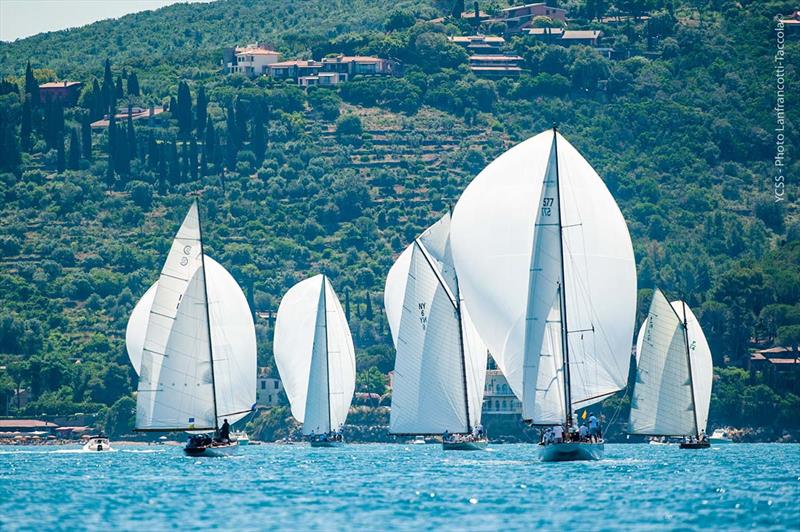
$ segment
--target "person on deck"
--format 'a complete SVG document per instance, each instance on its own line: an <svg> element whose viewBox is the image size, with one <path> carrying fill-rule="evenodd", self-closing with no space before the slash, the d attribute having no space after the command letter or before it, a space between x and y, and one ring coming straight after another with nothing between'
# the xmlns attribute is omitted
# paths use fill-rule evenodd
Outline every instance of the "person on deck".
<svg viewBox="0 0 800 532"><path fill-rule="evenodd" d="M563 426L559 425L557 425L553 427L554 444L555 443L562 443L563 441Z"/></svg>
<svg viewBox="0 0 800 532"><path fill-rule="evenodd" d="M221 427L219 431L220 442L221 441L226 443L230 441L230 426L227 419L224 419Z"/></svg>
<svg viewBox="0 0 800 532"><path fill-rule="evenodd" d="M445 430L442 437L443 441L444 442L448 442L451 440L451 436L448 430Z"/></svg>
<svg viewBox="0 0 800 532"><path fill-rule="evenodd" d="M589 433L588 427L584 424L582 423L579 427L579 435L580 441L585 441L588 439Z"/></svg>
<svg viewBox="0 0 800 532"><path fill-rule="evenodd" d="M592 441L597 442L600 440L601 436L600 431L600 427L599 422L597 418L594 414L591 414L589 418L589 430Z"/></svg>

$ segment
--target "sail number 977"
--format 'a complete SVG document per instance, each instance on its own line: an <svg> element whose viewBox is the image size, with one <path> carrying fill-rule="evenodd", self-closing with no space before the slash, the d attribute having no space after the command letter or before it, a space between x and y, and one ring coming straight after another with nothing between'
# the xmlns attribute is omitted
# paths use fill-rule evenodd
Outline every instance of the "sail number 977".
<svg viewBox="0 0 800 532"><path fill-rule="evenodd" d="M551 216L552 207L554 203L554 198L550 197L544 197L542 204L541 212L543 216Z"/></svg>

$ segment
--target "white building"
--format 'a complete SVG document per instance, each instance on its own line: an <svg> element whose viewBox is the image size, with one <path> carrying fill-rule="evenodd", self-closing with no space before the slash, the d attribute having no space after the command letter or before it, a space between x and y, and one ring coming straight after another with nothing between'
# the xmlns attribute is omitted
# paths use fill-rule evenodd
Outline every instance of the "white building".
<svg viewBox="0 0 800 532"><path fill-rule="evenodd" d="M279 405L279 395L283 390L282 382L278 379L273 377L267 377L266 368L260 368L257 379L256 402L257 406L263 406L270 407Z"/></svg>
<svg viewBox="0 0 800 532"><path fill-rule="evenodd" d="M240 73L251 77L268 74L268 66L278 62L280 58L280 53L270 49L251 44L244 47L237 47L234 52L231 61L226 64L228 73Z"/></svg>
<svg viewBox="0 0 800 532"><path fill-rule="evenodd" d="M510 387L505 377L499 369L488 369L486 375L484 399L482 413L485 414L521 415L522 409L521 403L516 397Z"/></svg>

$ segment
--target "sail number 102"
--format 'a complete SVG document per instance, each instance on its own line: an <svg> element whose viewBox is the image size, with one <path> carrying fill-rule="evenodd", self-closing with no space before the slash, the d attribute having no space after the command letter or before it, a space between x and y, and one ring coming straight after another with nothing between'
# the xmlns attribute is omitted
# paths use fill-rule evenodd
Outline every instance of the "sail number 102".
<svg viewBox="0 0 800 532"><path fill-rule="evenodd" d="M544 197L543 199L541 212L543 216L551 216L552 207L554 203L554 198L550 197Z"/></svg>

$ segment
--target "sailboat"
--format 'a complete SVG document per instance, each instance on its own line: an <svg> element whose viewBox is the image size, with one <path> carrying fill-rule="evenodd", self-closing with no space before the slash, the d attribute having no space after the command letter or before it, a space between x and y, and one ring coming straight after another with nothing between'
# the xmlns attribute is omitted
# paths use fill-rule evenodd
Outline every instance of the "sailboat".
<svg viewBox="0 0 800 532"><path fill-rule="evenodd" d="M399 435L430 435L447 433L450 437L442 443L445 450L485 450L488 441L480 425L487 357L486 347L478 335L463 304L453 263L449 236L451 217L449 212L420 235L401 255L389 271L385 288L384 302L396 353L390 416L390 432Z"/></svg>
<svg viewBox="0 0 800 532"><path fill-rule="evenodd" d="M572 436L578 422L574 413L606 398L626 387L636 307L636 272L631 238L621 211L598 175L580 153L553 128L516 145L487 166L466 189L455 207L451 231L454 261L465 302L477 329L523 406L522 418L535 426L560 428L566 436L540 446L540 458L545 461L585 460L598 459L604 454L601 434L590 441Z"/></svg>
<svg viewBox="0 0 800 532"><path fill-rule="evenodd" d="M204 255L201 224L197 202L193 202L175 238L158 280L137 304L129 320L126 336L127 351L139 376L137 399L136 431L157 432L185 431L194 433L184 451L191 456L219 456L233 453L238 448L235 441L216 441L205 434L218 431L225 419L232 423L250 413L255 405L256 360L255 333L249 308L240 288L224 268Z"/></svg>
<svg viewBox="0 0 800 532"><path fill-rule="evenodd" d="M279 306L274 335L274 353L276 364L291 406L292 415L303 424L303 434L308 437L313 447L334 447L343 444L341 429L345 422L355 389L355 357L352 337L342 306L326 275L318 275L299 282L286 292Z"/></svg>
<svg viewBox="0 0 800 532"><path fill-rule="evenodd" d="M670 303L660 289L655 289L648 316L640 329L637 340L637 371L631 403L629 433L652 436L682 436L687 440L681 443L681 448L706 448L710 445L705 433L708 416L713 376L713 364L709 346L697 319L685 302L677 301Z"/></svg>

